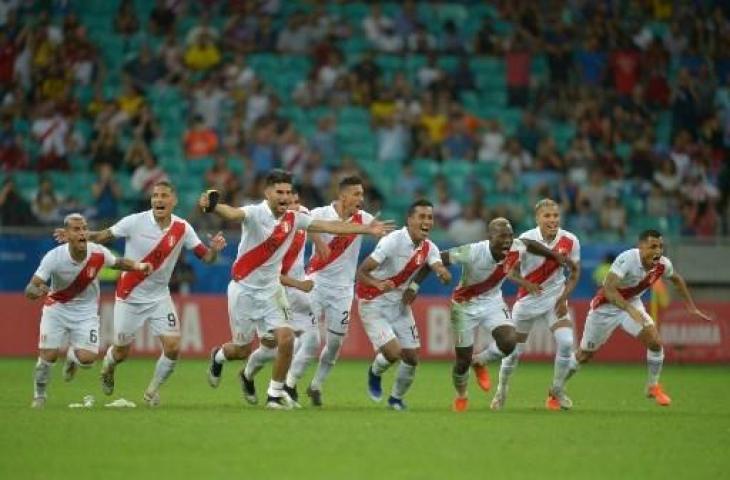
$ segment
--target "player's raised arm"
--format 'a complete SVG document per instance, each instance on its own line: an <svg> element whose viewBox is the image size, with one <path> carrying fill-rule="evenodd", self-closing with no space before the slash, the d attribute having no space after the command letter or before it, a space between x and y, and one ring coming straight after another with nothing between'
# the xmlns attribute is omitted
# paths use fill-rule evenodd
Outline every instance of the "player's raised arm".
<svg viewBox="0 0 730 480"><path fill-rule="evenodd" d="M101 244L111 242L115 237L110 229L105 229L100 231L89 231L86 235L87 239L92 242ZM67 240L67 233L65 228L56 228L53 233L54 239L59 243L65 243Z"/></svg>
<svg viewBox="0 0 730 480"><path fill-rule="evenodd" d="M520 270L520 262L515 262L508 268L506 274L506 278L526 290L531 294L538 295L542 293L542 289L541 285L531 282L527 280L521 275Z"/></svg>
<svg viewBox="0 0 730 480"><path fill-rule="evenodd" d="M682 298L689 313L707 321L712 321L713 319L710 315L702 311L697 307L687 286L685 281L682 276L675 272L669 278L672 283L679 293Z"/></svg>
<svg viewBox="0 0 730 480"><path fill-rule="evenodd" d="M35 300L46 295L49 291L49 288L44 281L44 280L39 277L34 275L28 284L25 289L25 297L31 300Z"/></svg>
<svg viewBox="0 0 730 480"><path fill-rule="evenodd" d="M221 231L220 231L214 236L208 235L210 242L204 254L200 258L203 262L209 264L213 263L217 260L219 252L225 248L227 244L226 240Z"/></svg>
<svg viewBox="0 0 730 480"><path fill-rule="evenodd" d="M124 258L117 258L116 262L111 268L116 270L129 271L136 271L143 272L146 276L152 273L154 269L151 263L145 262L137 262L130 259Z"/></svg>
<svg viewBox="0 0 730 480"><path fill-rule="evenodd" d="M219 193L214 190L209 190L206 192L202 193L199 199L198 204L202 211L206 213L214 213L228 221L243 221L246 217L244 210L224 204L218 202Z"/></svg>
<svg viewBox="0 0 730 480"><path fill-rule="evenodd" d="M374 220L368 224L358 224L333 220L312 220L307 229L308 232L315 233L328 233L337 235L360 234L367 234L381 237L394 230L395 226L394 221L382 221Z"/></svg>

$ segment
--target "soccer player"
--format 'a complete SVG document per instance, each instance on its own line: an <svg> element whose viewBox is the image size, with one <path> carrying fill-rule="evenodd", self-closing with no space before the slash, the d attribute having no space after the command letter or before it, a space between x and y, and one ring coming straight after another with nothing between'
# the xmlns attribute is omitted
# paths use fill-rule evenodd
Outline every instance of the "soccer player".
<svg viewBox="0 0 730 480"><path fill-rule="evenodd" d="M159 388L174 372L179 354L180 336L180 322L168 286L173 269L184 247L193 251L204 263L212 263L227 243L220 232L210 240L210 248L205 246L188 222L172 213L177 203L176 191L173 185L165 180L154 184L151 197L151 210L126 216L108 229L97 232L89 232L88 237L92 241L104 243L116 238L125 238L125 257L138 261L150 262L155 270L147 277L134 272L122 274L117 284L114 311L114 336L103 360L101 376L102 390L106 395L112 395L114 388L116 367L127 358L138 329L148 322L154 335L160 339L163 351L158 360L151 380L143 395L144 402L153 407L160 404Z"/></svg>
<svg viewBox="0 0 730 480"><path fill-rule="evenodd" d="M313 236L316 247L313 251L307 270L308 275L314 280L314 288L311 295L312 309L317 321L323 319L326 326L326 338L315 374L306 391L313 406L322 406L322 387L331 370L334 366L341 350L349 325L357 263L362 241L360 236L352 235L325 235ZM357 175L342 178L338 187L338 198L329 205L313 209L311 215L313 219L330 220L340 220L356 224L368 224L375 218L363 209L364 193L362 181ZM298 367L291 371L287 378L287 385L290 391L295 391L297 382L303 373ZM294 364L306 366L305 357L309 354L309 350L300 350L294 357Z"/></svg>
<svg viewBox="0 0 730 480"><path fill-rule="evenodd" d="M407 218L407 226L391 233L380 240L375 249L360 265L357 272L358 282L355 289L361 318L366 333L378 352L368 371L368 389L371 399L377 402L382 399L381 375L396 361L401 360L395 382L387 402L389 407L395 410L403 410L407 408L403 398L413 382L418 361L419 336L410 305L403 302L403 295L409 283L420 268L427 264L434 271L441 282L447 285L451 280L451 274L442 263L438 247L427 238L433 225L433 206L428 200L418 200L409 207Z"/></svg>
<svg viewBox="0 0 730 480"><path fill-rule="evenodd" d="M320 342L319 329L311 307L310 294L314 284L311 279L305 278L304 259L304 248L307 238L307 231L299 228L282 261L280 281L284 288L291 310L291 323L295 334L293 360L286 377L300 378L306 368L307 364L316 358ZM260 344L248 359L245 369L239 373L244 391L244 397L250 404L255 404L259 401L255 392L254 377L266 363L276 358L276 343L272 335L267 332L259 332ZM309 210L300 204L298 192L293 188L289 210L309 214ZM283 388L292 400L292 406L299 408L297 389L288 387L286 383ZM221 378L209 374L210 385L215 387Z"/></svg>
<svg viewBox="0 0 730 480"><path fill-rule="evenodd" d="M152 264L116 257L105 247L88 241L88 227L85 218L80 213L71 213L64 218L64 231L68 243L55 247L44 256L25 290L25 296L33 301L46 295L42 311L40 327L39 354L34 373L34 396L32 404L34 408L44 407L47 397L46 392L50 377L50 370L57 358L65 337L69 335L69 344L63 371L64 379L70 382L79 367L86 369L91 367L98 353L99 339L99 287L98 274L105 265L115 269L138 272L142 276L152 272Z"/></svg>
<svg viewBox="0 0 730 480"><path fill-rule="evenodd" d="M557 346L554 367L554 377L546 402L546 407L551 410L568 409L572 406L571 399L564 393L563 385L570 369L577 365L573 351L574 338L572 323L568 313L567 300L578 282L580 269L580 246L577 237L571 233L560 228L561 215L559 205L551 199L542 199L535 205L535 214L537 227L522 234L519 239L536 241L557 253L569 259L570 276L566 279L560 262L554 258L547 258L527 252L520 262L520 274L524 279L541 287L538 292L530 292L523 287L518 290L517 300L512 309L512 316L516 326L517 336L517 345L510 355L502 359L497 390L490 405L493 410L503 409L507 396L509 379L516 368L530 331L537 322L544 322L552 332ZM481 370L486 362L489 354L487 350L474 358L476 376L483 376Z"/></svg>
<svg viewBox="0 0 730 480"><path fill-rule="evenodd" d="M664 358L664 353L658 330L653 320L646 311L640 297L655 282L660 278L669 279L681 295L689 313L705 320L712 320L710 316L697 308L684 280L674 269L670 260L663 255L664 246L662 234L655 230L646 230L639 235L638 247L624 251L613 262L603 284L592 300L578 351L576 356L579 363L583 364L589 361L597 350L608 340L614 330L619 326L630 335L637 338L647 349L648 380L646 386L646 393L649 398L654 398L659 406L670 406L671 400L660 384L659 380Z"/></svg>
<svg viewBox="0 0 730 480"><path fill-rule="evenodd" d="M453 248L440 254L444 265L459 264L462 269L461 281L451 297L451 323L454 335L456 360L452 373L453 383L457 394L453 403L453 411L462 412L468 408L467 388L469 368L472 362L473 348L476 330L481 326L489 331L495 341L481 355L482 361L498 360L512 353L516 345L517 335L508 306L504 301L501 290L504 279L508 278L531 293L539 293L541 287L524 279L519 273L518 263L526 252L554 259L561 263L565 263L565 258L546 248L536 241L515 239L512 227L507 219L499 217L492 220L488 226L488 235L486 240ZM416 291L423 272L428 272L424 267L407 291ZM490 388L488 377L479 376L480 387L486 391Z"/></svg>
<svg viewBox="0 0 730 480"><path fill-rule="evenodd" d="M373 221L368 224L347 223L339 221L316 220L305 214L288 210L292 192L292 178L290 173L280 170L273 170L266 177L265 200L258 204L237 208L216 202L209 192L201 195L199 205L205 211L211 211L229 221L240 221L242 225L242 235L238 250L238 256L232 268L232 279L228 287L228 304L232 337L232 341L217 348L212 354L209 376L218 379L210 383L217 385L220 380L224 360L245 359L249 355L255 330L272 334L276 340L277 354L267 395L267 408L278 409L290 409L292 405L291 399L283 388L287 372L291 363L294 337L291 321L291 312L280 279L283 258L290 246L297 230L303 229L309 232L330 233L339 235L360 234L384 235L394 228L390 222ZM252 394L246 390L249 385L243 384L246 395Z"/></svg>

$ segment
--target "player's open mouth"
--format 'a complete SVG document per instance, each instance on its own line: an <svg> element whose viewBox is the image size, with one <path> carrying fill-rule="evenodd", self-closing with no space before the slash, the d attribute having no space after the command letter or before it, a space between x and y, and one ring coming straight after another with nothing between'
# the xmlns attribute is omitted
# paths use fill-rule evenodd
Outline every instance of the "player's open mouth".
<svg viewBox="0 0 730 480"><path fill-rule="evenodd" d="M425 234L426 236L430 231L430 227L422 226L420 229L421 233Z"/></svg>
<svg viewBox="0 0 730 480"><path fill-rule="evenodd" d="M655 264L659 262L661 256L659 255L652 257L652 263L656 263Z"/></svg>
<svg viewBox="0 0 730 480"><path fill-rule="evenodd" d="M165 211L165 207L163 206L158 205L153 207L153 209L157 212L161 212Z"/></svg>

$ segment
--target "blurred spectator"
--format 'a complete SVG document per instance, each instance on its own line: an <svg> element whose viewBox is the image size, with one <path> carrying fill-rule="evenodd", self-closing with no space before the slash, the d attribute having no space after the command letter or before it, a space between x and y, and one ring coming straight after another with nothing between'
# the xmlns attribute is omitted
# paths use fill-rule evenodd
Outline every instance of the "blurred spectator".
<svg viewBox="0 0 730 480"><path fill-rule="evenodd" d="M659 163L659 167L653 174L653 179L664 194L669 196L677 193L681 182L681 178L677 172L675 163L669 158L665 158Z"/></svg>
<svg viewBox="0 0 730 480"><path fill-rule="evenodd" d="M34 217L29 204L20 194L17 189L14 179L11 177L6 177L0 190L0 224L4 226L34 226L37 222Z"/></svg>
<svg viewBox="0 0 730 480"><path fill-rule="evenodd" d="M400 115L390 115L383 118L376 129L377 147L377 157L379 162L390 162L401 163L407 158L410 148L410 132Z"/></svg>
<svg viewBox="0 0 730 480"><path fill-rule="evenodd" d="M401 38L406 38L415 31L416 26L419 22L419 18L417 8L417 3L413 0L404 0L400 6L394 18L394 30Z"/></svg>
<svg viewBox="0 0 730 480"><path fill-rule="evenodd" d="M569 216L568 224L570 229L577 232L588 235L594 234L598 229L598 219L596 213L591 208L590 201L586 198L582 198L577 203L575 213Z"/></svg>
<svg viewBox="0 0 730 480"><path fill-rule="evenodd" d="M307 54L312 45L312 38L306 24L306 17L302 14L295 14L289 18L284 28L279 33L277 40L276 48L280 53L301 54Z"/></svg>
<svg viewBox="0 0 730 480"><path fill-rule="evenodd" d="M612 265L616 258L615 254L611 253L607 253L604 257L600 264L597 265L592 274L593 283L598 287L604 286L603 285L605 278L609 272Z"/></svg>
<svg viewBox="0 0 730 480"><path fill-rule="evenodd" d="M436 50L438 43L436 37L429 32L422 22L417 23L413 32L408 35L406 45L407 50L411 52L424 54Z"/></svg>
<svg viewBox="0 0 730 480"><path fill-rule="evenodd" d="M495 55L501 50L500 40L495 30L489 17L484 17L474 39L474 52L479 55Z"/></svg>
<svg viewBox="0 0 730 480"><path fill-rule="evenodd" d="M536 116L533 112L525 111L522 116L522 118L515 135L521 146L530 152L534 156L537 152L538 145L544 134L544 128L540 125Z"/></svg>
<svg viewBox="0 0 730 480"><path fill-rule="evenodd" d="M0 125L0 170L5 171L11 171L17 169L26 168L28 163L28 157L22 147L22 137L16 131L12 122L12 117L7 116L3 116Z"/></svg>
<svg viewBox="0 0 730 480"><path fill-rule="evenodd" d="M124 162L125 170L133 172L138 167L145 163L147 157L152 155L152 153L139 133L135 133L133 140L128 146L124 158Z"/></svg>
<svg viewBox="0 0 730 480"><path fill-rule="evenodd" d="M520 143L515 138L511 138L506 141L503 151L501 153L499 163L504 167L508 168L515 176L519 176L524 170L528 170L532 167L533 159L529 152L523 149Z"/></svg>
<svg viewBox="0 0 730 480"><path fill-rule="evenodd" d="M220 153L214 157L214 164L206 171L205 176L206 188L215 189L219 191L225 196L227 193L235 191L237 188L237 181L234 172L229 168L226 157Z"/></svg>
<svg viewBox="0 0 730 480"><path fill-rule="evenodd" d="M413 167L409 164L405 164L398 179L397 188L398 195L402 195L405 198L412 198L423 195L424 185L420 177L416 176L413 171Z"/></svg>
<svg viewBox="0 0 730 480"><path fill-rule="evenodd" d="M256 77L255 70L247 63L245 55L241 54L238 54L234 56L233 62L230 62L224 69L225 86L230 91L238 89L246 91L251 87Z"/></svg>
<svg viewBox="0 0 730 480"><path fill-rule="evenodd" d="M532 56L526 41L522 35L518 34L513 37L511 44L505 54L506 77L506 81L508 93L508 105L511 107L526 107L529 101L530 87L530 73Z"/></svg>
<svg viewBox="0 0 730 480"><path fill-rule="evenodd" d="M120 112L124 114L125 121L135 118L140 112L145 102L144 96L142 95L141 90L129 81L125 81L123 86L122 93L117 99Z"/></svg>
<svg viewBox="0 0 730 480"><path fill-rule="evenodd" d="M162 36L172 33L174 29L176 19L176 15L172 8L168 7L165 0L156 0L155 7L151 10L149 20L149 30L153 35Z"/></svg>
<svg viewBox="0 0 730 480"><path fill-rule="evenodd" d="M646 200L646 213L654 217L666 217L669 213L669 199L664 194L658 185L655 184L650 187L650 192Z"/></svg>
<svg viewBox="0 0 730 480"><path fill-rule="evenodd" d="M148 104L144 104L141 108L138 115L132 120L131 125L133 129L133 136L138 136L149 145L157 138L160 136L161 132L159 125L153 114L152 110Z"/></svg>
<svg viewBox="0 0 730 480"><path fill-rule="evenodd" d="M303 138L298 134L293 126L289 126L281 135L279 139L280 146L282 167L286 170L294 174L295 177L299 177L307 166L310 160L310 152Z"/></svg>
<svg viewBox="0 0 730 480"><path fill-rule="evenodd" d="M439 147L440 145L446 137L447 131L447 119L443 112L437 110L432 99L428 97L423 104L423 109L418 122L425 131L430 142Z"/></svg>
<svg viewBox="0 0 730 480"><path fill-rule="evenodd" d="M317 119L317 129L314 133L310 141L310 146L313 151L319 153L326 165L332 165L338 163L339 159L339 151L334 130L335 120L333 116L324 116Z"/></svg>
<svg viewBox="0 0 730 480"><path fill-rule="evenodd" d="M134 84L138 89L149 88L159 81L165 78L167 74L167 69L163 60L159 57L153 54L150 48L147 44L143 44L140 49L138 55L130 61L124 67L124 71L131 77Z"/></svg>
<svg viewBox="0 0 730 480"><path fill-rule="evenodd" d="M196 42L186 48L183 58L186 66L193 71L207 71L217 66L220 62L222 57L219 49L209 36L203 34L198 37Z"/></svg>
<svg viewBox="0 0 730 480"><path fill-rule="evenodd" d="M446 74L437 64L438 56L434 53L430 53L427 58L427 63L418 69L416 76L418 85L421 89L426 90L435 86L445 79Z"/></svg>
<svg viewBox="0 0 730 480"><path fill-rule="evenodd" d="M461 92L469 90L476 90L476 82L475 75L469 63L469 60L467 56L461 56L458 64L454 70L449 73L449 81L452 89L455 95Z"/></svg>
<svg viewBox="0 0 730 480"><path fill-rule="evenodd" d="M123 0L119 5L114 20L114 28L115 32L127 37L131 36L139 30L139 20L135 10L134 3L132 0Z"/></svg>
<svg viewBox="0 0 730 480"><path fill-rule="evenodd" d="M159 56L162 60L167 71L166 80L173 83L178 82L185 74L185 67L183 62L184 52L181 47L177 42L176 37L172 34L168 34L159 49Z"/></svg>
<svg viewBox="0 0 730 480"><path fill-rule="evenodd" d="M602 229L608 232L618 233L622 237L626 234L626 209L619 203L618 196L611 192L606 198L600 208L600 225Z"/></svg>
<svg viewBox="0 0 730 480"><path fill-rule="evenodd" d="M555 26L547 31L545 38L548 66L549 70L551 87L554 87L558 92L562 92L567 86L570 80L570 74L573 69L573 58L571 50L571 39L566 26L561 20L558 20Z"/></svg>
<svg viewBox="0 0 730 480"><path fill-rule="evenodd" d="M333 89L336 82L342 76L346 75L347 71L343 63L343 59L339 53L333 51L329 56L325 65L320 68L318 74L318 83L325 96Z"/></svg>
<svg viewBox="0 0 730 480"><path fill-rule="evenodd" d="M672 129L674 134L684 129L694 136L696 133L696 127L697 117L696 113L697 107L697 95L692 77L687 69L683 69L678 73L677 80L677 84L672 95Z"/></svg>
<svg viewBox="0 0 730 480"><path fill-rule="evenodd" d="M612 71L613 86L619 95L630 96L639 79L641 56L635 47L628 38L622 38L618 49L611 54L610 63L611 73Z"/></svg>
<svg viewBox="0 0 730 480"><path fill-rule="evenodd" d="M375 3L370 6L370 13L362 21L362 27L369 42L376 49L385 52L396 52L401 50L403 45L402 39L396 34L395 25L392 19L382 13L380 4Z"/></svg>
<svg viewBox="0 0 730 480"><path fill-rule="evenodd" d="M252 84L251 89L246 102L246 129L251 128L257 120L266 114L269 109L271 101L269 95L264 89L262 82L255 78Z"/></svg>
<svg viewBox="0 0 730 480"><path fill-rule="evenodd" d="M272 52L276 49L278 34L274 28L272 17L268 15L260 16L254 38L253 44L256 51L263 52Z"/></svg>
<svg viewBox="0 0 730 480"><path fill-rule="evenodd" d="M481 145L478 152L478 159L482 162L498 162L505 142L505 137L499 122L495 120L489 120L484 123L486 127L481 139Z"/></svg>
<svg viewBox="0 0 730 480"><path fill-rule="evenodd" d="M219 144L219 140L215 131L205 125L203 117L199 115L194 117L192 125L184 134L183 143L185 147L185 153L188 158L199 158L211 155L217 151Z"/></svg>
<svg viewBox="0 0 730 480"><path fill-rule="evenodd" d="M458 30L456 25L453 20L448 20L443 23L442 32L439 41L439 49L443 52L449 54L461 54L465 52L465 42Z"/></svg>
<svg viewBox="0 0 730 480"><path fill-rule="evenodd" d="M271 122L264 122L255 126L249 148L248 155L252 162L253 172L255 175L264 174L273 168L277 167L279 163L276 156L275 133L275 125Z"/></svg>
<svg viewBox="0 0 730 480"><path fill-rule="evenodd" d="M60 111L54 108L53 104L45 103L39 106L38 114L31 127L31 131L34 137L41 145L40 152L37 163L38 170L68 170L68 165L66 157L67 147L67 141L69 134L69 126L67 121Z"/></svg>
<svg viewBox="0 0 730 480"><path fill-rule="evenodd" d="M115 130L109 127L105 127L101 131L98 137L91 145L91 154L92 158L91 165L94 169L102 164L108 164L115 171L120 169L124 160L124 154L120 148L118 136Z"/></svg>
<svg viewBox="0 0 730 480"><path fill-rule="evenodd" d="M118 207L122 197L122 190L118 183L114 178L114 171L111 165L106 163L98 164L97 171L97 177L92 187L92 194L96 208L94 218L100 226L104 227L110 224L118 218Z"/></svg>
<svg viewBox="0 0 730 480"><path fill-rule="evenodd" d="M170 292L174 294L187 295L191 292L192 286L196 282L196 277L194 269L187 261L187 256L184 252L179 258L173 270L169 284Z"/></svg>
<svg viewBox="0 0 730 480"><path fill-rule="evenodd" d="M461 206L453 197L450 192L447 181L445 177L438 177L435 183L435 190L436 196L433 209L434 215L434 222L439 228L448 229L452 222L458 218L462 212Z"/></svg>
<svg viewBox="0 0 730 480"><path fill-rule="evenodd" d="M130 183L133 190L141 195L139 200L138 209L143 210L149 208L149 200L154 186L157 182L169 180L168 176L158 164L156 158L152 155L145 155L143 164L137 167L133 173Z"/></svg>
<svg viewBox="0 0 730 480"><path fill-rule="evenodd" d="M458 245L483 241L486 237L487 233L487 226L485 221L478 214L476 207L470 204L465 207L463 212L463 216L454 220L449 227L448 232L448 236L451 241Z"/></svg>
<svg viewBox="0 0 730 480"><path fill-rule="evenodd" d="M58 223L59 219L59 211L60 199L55 192L53 183L49 177L41 177L38 189L33 198L31 205L31 210L36 219L43 225L53 225Z"/></svg>
<svg viewBox="0 0 730 480"><path fill-rule="evenodd" d="M442 143L442 155L445 160L467 160L472 161L475 157L475 145L473 140L467 129L466 123L463 120L463 115L457 114L456 116L452 116L449 123L450 131Z"/></svg>
<svg viewBox="0 0 730 480"><path fill-rule="evenodd" d="M220 34L218 30L210 24L210 14L207 10L202 12L199 18L199 23L188 32L185 37L185 45L190 46L200 42L201 37L206 37L211 41L217 43L220 37Z"/></svg>
<svg viewBox="0 0 730 480"><path fill-rule="evenodd" d="M608 195L608 192L604 177L600 170L596 169L590 173L589 183L580 189L577 201L579 203L585 199L593 212L598 212L606 199Z"/></svg>
<svg viewBox="0 0 730 480"><path fill-rule="evenodd" d="M226 91L220 88L212 77L204 79L193 91L192 96L192 111L193 115L202 117L204 125L208 128L215 130L220 127L223 109L228 98Z"/></svg>

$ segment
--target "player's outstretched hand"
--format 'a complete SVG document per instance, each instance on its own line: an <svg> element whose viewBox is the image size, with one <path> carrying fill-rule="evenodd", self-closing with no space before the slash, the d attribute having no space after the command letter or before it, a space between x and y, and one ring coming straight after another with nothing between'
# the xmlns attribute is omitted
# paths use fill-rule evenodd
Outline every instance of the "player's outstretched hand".
<svg viewBox="0 0 730 480"><path fill-rule="evenodd" d="M409 305L413 303L417 296L417 292L411 288L407 288L404 292L402 298L402 303L405 305Z"/></svg>
<svg viewBox="0 0 730 480"><path fill-rule="evenodd" d="M698 317L706 321L713 321L714 319L712 316L702 311L695 307L689 309L689 313Z"/></svg>
<svg viewBox="0 0 730 480"><path fill-rule="evenodd" d="M216 252L220 252L225 248L227 244L226 240L221 231L220 231L214 236L207 234L210 241L209 247Z"/></svg>
<svg viewBox="0 0 730 480"><path fill-rule="evenodd" d="M531 282L527 281L522 285L528 292L529 293L535 295L540 295L542 292L542 287L538 284Z"/></svg>
<svg viewBox="0 0 730 480"><path fill-rule="evenodd" d="M53 237L55 241L59 243L63 243L67 242L67 237L66 230L63 228L55 228L53 232Z"/></svg>
<svg viewBox="0 0 730 480"><path fill-rule="evenodd" d="M313 288L314 287L314 283L311 279L307 279L299 282L298 289L306 293L310 292Z"/></svg>
<svg viewBox="0 0 730 480"><path fill-rule="evenodd" d="M368 233L377 237L381 237L389 233L394 230L396 226L394 221L390 220L381 221L379 220L374 220L368 224Z"/></svg>
<svg viewBox="0 0 730 480"><path fill-rule="evenodd" d="M452 276L449 270L445 268L441 268L436 271L436 274L440 282L444 285L451 283L452 277Z"/></svg>

